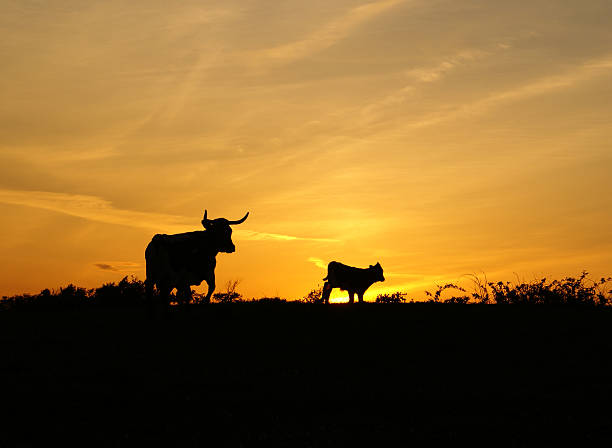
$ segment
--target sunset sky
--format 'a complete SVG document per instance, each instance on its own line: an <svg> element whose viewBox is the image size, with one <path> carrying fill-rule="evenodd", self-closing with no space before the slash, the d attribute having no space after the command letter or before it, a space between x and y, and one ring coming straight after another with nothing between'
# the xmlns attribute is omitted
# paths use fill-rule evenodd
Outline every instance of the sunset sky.
<svg viewBox="0 0 612 448"><path fill-rule="evenodd" d="M65 1L0 0L0 231L0 294L32 293L73 283L90 288L133 274L144 280L144 248L154 234L199 230L204 208L212 218L238 219L250 210L248 221L234 229L236 253L217 256L217 289L232 279L240 280L238 291L249 297L274 296L300 298L323 281L326 264L334 259L359 268L381 262L387 281L372 288L369 298L382 291L404 290L417 300L435 284L461 280L468 273L486 273L489 279L560 277L588 270L594 277L612 274L612 5L609 0L498 0L268 1Z"/></svg>

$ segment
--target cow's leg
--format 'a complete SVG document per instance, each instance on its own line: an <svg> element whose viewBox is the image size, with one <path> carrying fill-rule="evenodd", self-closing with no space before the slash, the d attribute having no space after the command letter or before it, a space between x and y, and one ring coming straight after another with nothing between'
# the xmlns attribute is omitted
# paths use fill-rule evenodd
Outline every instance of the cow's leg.
<svg viewBox="0 0 612 448"><path fill-rule="evenodd" d="M211 300L211 297L215 289L215 275L213 271L205 280L208 286L208 289L206 297L204 299L204 303L209 304Z"/></svg>
<svg viewBox="0 0 612 448"><path fill-rule="evenodd" d="M358 301L359 303L363 303L363 298L364 292L362 291L358 291L357 293L358 297Z"/></svg>
<svg viewBox="0 0 612 448"><path fill-rule="evenodd" d="M348 291L349 295L349 304L353 304L354 302L354 291Z"/></svg>
<svg viewBox="0 0 612 448"><path fill-rule="evenodd" d="M329 299L332 289L333 289L329 282L325 282L323 287L321 299L324 303L329 304Z"/></svg>

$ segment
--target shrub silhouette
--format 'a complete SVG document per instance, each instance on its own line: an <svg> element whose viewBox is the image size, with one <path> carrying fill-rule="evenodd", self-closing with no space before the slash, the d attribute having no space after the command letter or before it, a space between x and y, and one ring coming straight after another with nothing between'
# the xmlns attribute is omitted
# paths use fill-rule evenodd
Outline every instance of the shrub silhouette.
<svg viewBox="0 0 612 448"><path fill-rule="evenodd" d="M33 295L27 294L18 295L10 297L2 297L2 308L31 308L33 307L47 309L54 309L73 308L90 304L93 296L93 289L89 290L70 284L65 287L61 287L56 291L45 289L38 294Z"/></svg>
<svg viewBox="0 0 612 448"><path fill-rule="evenodd" d="M97 305L104 306L120 306L141 304L144 300L144 283L133 276L129 279L126 275L118 284L112 283L107 283L96 289L87 289L70 284L57 290L44 289L38 294L25 294L2 298L2 308L31 308L54 309L70 308Z"/></svg>
<svg viewBox="0 0 612 448"><path fill-rule="evenodd" d="M277 296L273 297L264 297L254 300L255 302L260 303L285 303L288 301L285 299L281 298Z"/></svg>
<svg viewBox="0 0 612 448"><path fill-rule="evenodd" d="M469 302L475 303L504 305L508 304L535 305L576 305L605 306L612 305L612 290L608 290L608 283L612 282L612 277L605 278L603 277L599 280L592 280L587 277L588 273L584 270L579 277L567 277L560 280L547 281L546 277L532 282L488 282L485 274L482 278L475 274L468 275L472 282L474 290L470 296L451 297L440 303L440 296L445 289L454 289L465 292L463 288L451 283L441 286L433 293L426 291L426 295L430 297L429 301L436 303L465 304Z"/></svg>
<svg viewBox="0 0 612 448"><path fill-rule="evenodd" d="M323 298L322 296L323 288L319 286L317 288L313 289L304 296L300 301L304 303L323 303Z"/></svg>
<svg viewBox="0 0 612 448"><path fill-rule="evenodd" d="M470 296L462 296L456 297L458 296L454 296L444 300L442 303L447 304L458 304L463 305L467 304L470 300Z"/></svg>
<svg viewBox="0 0 612 448"><path fill-rule="evenodd" d="M474 274L468 274L465 276L469 277L472 282L474 291L472 294L472 298L475 302L485 304L490 303L491 300L488 285L490 285L486 276L483 272L483 280L478 275Z"/></svg>
<svg viewBox="0 0 612 448"><path fill-rule="evenodd" d="M406 298L404 297L408 294L400 291L389 294L378 294L374 302L378 303L387 304L402 303L406 302Z"/></svg>
<svg viewBox="0 0 612 448"><path fill-rule="evenodd" d="M546 277L531 283L521 283L514 285L510 282L489 282L487 286L491 289L492 302L498 304L528 304L551 305L581 305L604 306L612 304L612 290L607 290L607 284L612 281L611 277L601 279L597 281L587 279L588 272L584 271L577 277L567 277L561 280L554 280L548 283Z"/></svg>
<svg viewBox="0 0 612 448"><path fill-rule="evenodd" d="M462 292L466 292L464 288L451 283L449 283L442 286L436 285L437 289L433 294L429 291L425 291L425 294L431 298L426 302L435 303L441 303L458 304L456 303L464 304L468 302L469 298L468 296L454 297L449 298L442 302L440 302L440 299L442 292L448 289L454 289Z"/></svg>
<svg viewBox="0 0 612 448"><path fill-rule="evenodd" d="M242 295L235 291L240 281L238 280L229 280L226 285L226 290L223 292L214 293L212 297L214 301L221 303L231 303L241 301Z"/></svg>
<svg viewBox="0 0 612 448"><path fill-rule="evenodd" d="M101 287L96 289L93 299L94 303L98 305L105 306L138 305L144 303L145 295L145 286L143 281L139 280L133 276L129 279L126 275L118 284L112 283L106 283Z"/></svg>
<svg viewBox="0 0 612 448"><path fill-rule="evenodd" d="M91 290L89 291L84 288L78 287L72 284L65 287L60 289L58 294L54 296L50 295L49 298L53 297L57 305L61 307L68 307L81 305L87 303L89 298L91 298L92 292Z"/></svg>

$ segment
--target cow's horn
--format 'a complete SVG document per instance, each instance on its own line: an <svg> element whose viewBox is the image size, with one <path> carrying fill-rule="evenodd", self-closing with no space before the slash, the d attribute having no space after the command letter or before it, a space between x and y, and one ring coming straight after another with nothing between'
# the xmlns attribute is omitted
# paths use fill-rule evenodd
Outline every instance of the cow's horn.
<svg viewBox="0 0 612 448"><path fill-rule="evenodd" d="M228 224L233 225L240 224L244 222L247 218L249 214L249 212L247 212L245 216L241 219L236 221L228 221Z"/></svg>
<svg viewBox="0 0 612 448"><path fill-rule="evenodd" d="M204 222L208 222L207 215L207 211L205 208L205 211L204 216L202 221Z"/></svg>

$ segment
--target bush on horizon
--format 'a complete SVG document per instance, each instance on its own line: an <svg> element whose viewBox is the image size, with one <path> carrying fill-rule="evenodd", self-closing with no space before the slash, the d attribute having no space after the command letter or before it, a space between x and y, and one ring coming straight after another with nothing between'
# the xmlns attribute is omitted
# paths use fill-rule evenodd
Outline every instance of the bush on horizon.
<svg viewBox="0 0 612 448"><path fill-rule="evenodd" d="M389 294L380 294L376 296L375 303L391 304L394 303L406 303L406 298L404 297L408 294L400 291Z"/></svg>

